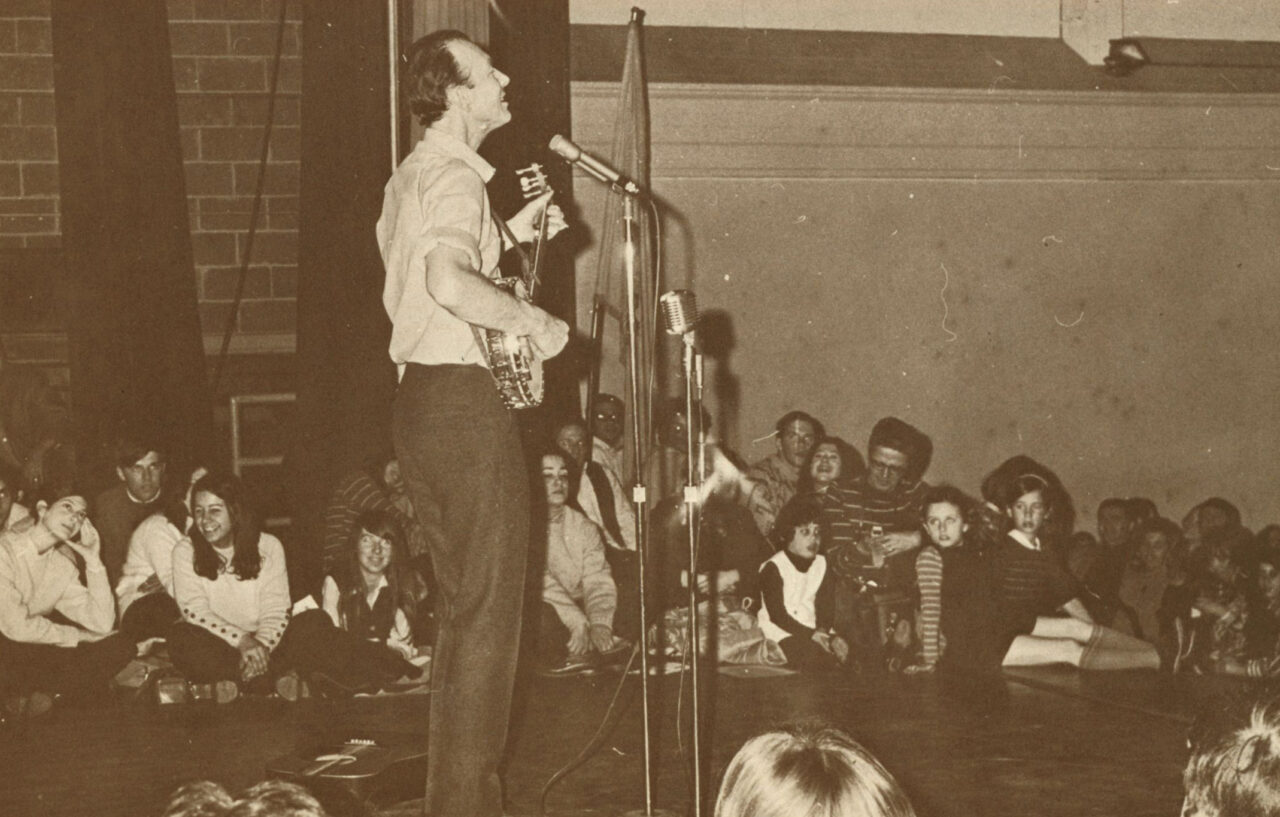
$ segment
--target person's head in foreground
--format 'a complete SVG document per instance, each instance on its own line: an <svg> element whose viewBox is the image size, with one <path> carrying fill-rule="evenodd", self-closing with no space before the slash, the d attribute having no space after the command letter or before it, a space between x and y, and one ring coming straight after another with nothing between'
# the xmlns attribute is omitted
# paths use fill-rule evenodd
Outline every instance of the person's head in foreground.
<svg viewBox="0 0 1280 817"><path fill-rule="evenodd" d="M865 749L843 732L819 722L806 721L784 725L748 740L731 760L723 778L715 808L715 817L915 817L913 807L890 773Z"/></svg>
<svg viewBox="0 0 1280 817"><path fill-rule="evenodd" d="M239 798L232 797L220 784L208 781L191 782L180 786L172 795L161 817L327 817L327 812L308 790L296 784L280 780L268 780L246 789Z"/></svg>
<svg viewBox="0 0 1280 817"><path fill-rule="evenodd" d="M1192 753L1184 772L1185 797L1181 813L1183 817L1277 817L1280 813L1280 691L1271 687L1264 692L1198 721L1189 740Z"/></svg>

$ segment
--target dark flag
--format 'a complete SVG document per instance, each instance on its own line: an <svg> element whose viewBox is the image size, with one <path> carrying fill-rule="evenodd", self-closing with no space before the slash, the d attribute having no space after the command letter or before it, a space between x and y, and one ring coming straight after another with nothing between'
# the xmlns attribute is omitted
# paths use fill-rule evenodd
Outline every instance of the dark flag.
<svg viewBox="0 0 1280 817"><path fill-rule="evenodd" d="M606 199L593 305L592 338L594 349L605 349L604 338L615 338L620 357L607 361L602 355L595 361L599 373L621 367L624 376L607 380L627 383L628 347L628 286L625 253L624 201L621 194L611 190ZM633 8L628 34L610 165L647 188L650 176L649 113L642 40L642 11ZM638 413L628 386L622 389L628 415L640 417L640 449L642 458L649 449L652 394L654 385L655 333L657 309L657 288L653 213L643 201L635 202L636 228L637 313L636 317L637 371L641 377ZM638 473L631 446L627 444L624 471L632 481Z"/></svg>

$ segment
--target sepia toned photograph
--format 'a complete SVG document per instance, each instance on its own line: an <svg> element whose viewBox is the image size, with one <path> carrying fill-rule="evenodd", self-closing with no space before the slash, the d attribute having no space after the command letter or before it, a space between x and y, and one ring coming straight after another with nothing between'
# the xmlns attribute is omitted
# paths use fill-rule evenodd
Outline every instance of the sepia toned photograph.
<svg viewBox="0 0 1280 817"><path fill-rule="evenodd" d="M1280 816L1280 3L1256 0L471 0L0 0L0 814L16 817L668 817Z"/></svg>

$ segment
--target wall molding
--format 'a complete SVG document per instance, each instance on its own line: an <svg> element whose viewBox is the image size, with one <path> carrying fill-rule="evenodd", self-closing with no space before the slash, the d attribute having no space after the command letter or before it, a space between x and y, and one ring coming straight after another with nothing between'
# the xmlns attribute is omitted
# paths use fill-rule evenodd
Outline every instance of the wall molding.
<svg viewBox="0 0 1280 817"><path fill-rule="evenodd" d="M835 86L650 84L653 179L823 179L1280 181L1280 109L1274 95L1210 93L1103 93L1064 91L895 89ZM608 155L619 84L576 81L572 86L575 138L589 149Z"/></svg>

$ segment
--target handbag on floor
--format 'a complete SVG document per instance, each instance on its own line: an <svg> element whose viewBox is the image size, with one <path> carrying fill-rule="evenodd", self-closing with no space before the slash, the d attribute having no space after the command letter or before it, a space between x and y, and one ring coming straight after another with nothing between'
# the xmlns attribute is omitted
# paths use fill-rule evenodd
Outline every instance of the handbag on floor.
<svg viewBox="0 0 1280 817"><path fill-rule="evenodd" d="M786 664L785 655L776 643L768 640L759 626L754 615L746 605L736 603L735 597L723 596L716 601L715 616L717 661L726 664L752 664L778 666ZM689 640L689 607L680 607L666 611L660 626L664 649L669 656L686 656ZM710 601L703 601L698 604L699 646L701 654L706 655L710 636ZM649 641L651 645L657 644L659 624L650 627Z"/></svg>

